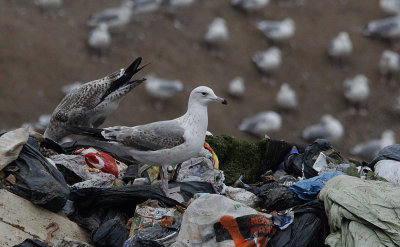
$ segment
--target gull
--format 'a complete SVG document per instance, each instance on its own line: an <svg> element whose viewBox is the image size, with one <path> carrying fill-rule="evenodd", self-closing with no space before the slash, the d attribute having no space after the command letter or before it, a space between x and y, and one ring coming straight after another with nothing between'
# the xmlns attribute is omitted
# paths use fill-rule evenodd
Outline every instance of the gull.
<svg viewBox="0 0 400 247"><path fill-rule="evenodd" d="M134 88L142 83L144 79L130 81L133 75L140 71L143 67L138 68L142 60L139 56L127 69L121 69L119 71L100 79L88 82L73 90L63 98L52 114L51 120L44 134L44 137L57 141L70 134L67 127L77 125L91 127L97 127L103 123L108 115L117 109L122 98Z"/></svg>
<svg viewBox="0 0 400 247"><path fill-rule="evenodd" d="M353 50L353 46L348 33L346 32L340 32L337 37L336 37L331 41L328 53L331 57L339 59L349 56L352 52Z"/></svg>
<svg viewBox="0 0 400 247"><path fill-rule="evenodd" d="M291 88L289 84L285 83L283 83L277 95L276 99L277 105L281 108L285 110L292 110L296 109L298 104L297 99L296 92Z"/></svg>
<svg viewBox="0 0 400 247"><path fill-rule="evenodd" d="M386 80L390 81L394 75L398 73L400 69L400 55L394 51L386 50L384 52L383 50L379 63L379 68L380 72L383 77L384 80Z"/></svg>
<svg viewBox="0 0 400 247"><path fill-rule="evenodd" d="M400 16L392 16L394 17L383 18L385 19L376 20L369 22L367 26L364 30L363 32L365 36L375 36L386 39L396 39L400 37Z"/></svg>
<svg viewBox="0 0 400 247"><path fill-rule="evenodd" d="M347 100L358 108L360 104L366 100L369 96L370 92L368 81L368 79L365 75L361 74L359 74L352 78L345 79L343 83L344 89L344 95Z"/></svg>
<svg viewBox="0 0 400 247"><path fill-rule="evenodd" d="M339 120L335 119L332 115L326 114L322 116L321 121L320 123L309 126L303 130L301 134L301 138L308 142L311 142L317 139L326 139L330 141L334 141L338 140L343 136L344 132L343 126L342 125Z"/></svg>
<svg viewBox="0 0 400 247"><path fill-rule="evenodd" d="M179 6L187 6L192 4L196 1L194 0L164 0L163 4L165 4L172 7Z"/></svg>
<svg viewBox="0 0 400 247"><path fill-rule="evenodd" d="M143 13L147 13L152 12L158 9L162 3L162 0L135 0L133 3L132 7L132 11L134 14Z"/></svg>
<svg viewBox="0 0 400 247"><path fill-rule="evenodd" d="M281 116L277 113L273 111L264 111L266 112L261 112L252 117L244 119L240 124L239 126L239 130L242 131L252 134L259 137L263 137L267 134L269 133L278 131L281 128L282 120Z"/></svg>
<svg viewBox="0 0 400 247"><path fill-rule="evenodd" d="M223 42L229 39L229 33L228 29L226 25L226 21L222 18L220 17L216 17L209 25L206 32L204 36L205 41L210 44L218 44Z"/></svg>
<svg viewBox="0 0 400 247"><path fill-rule="evenodd" d="M380 0L380 8L384 11L389 14L398 15L400 12L400 0Z"/></svg>
<svg viewBox="0 0 400 247"><path fill-rule="evenodd" d="M106 23L100 23L95 29L90 32L88 40L88 45L92 48L100 52L106 49L110 44L111 43L111 39L110 35L108 31L108 27Z"/></svg>
<svg viewBox="0 0 400 247"><path fill-rule="evenodd" d="M231 5L234 5L232 6L237 7L249 12L251 11L255 11L263 8L267 5L269 4L269 0L231 0Z"/></svg>
<svg viewBox="0 0 400 247"><path fill-rule="evenodd" d="M99 23L105 23L110 28L121 28L128 24L130 20L132 13L132 9L134 5L133 1L127 0L129 1L123 1L120 7L116 7L107 9L101 12L97 13L93 15L88 19L87 24L90 26L97 26L101 24Z"/></svg>
<svg viewBox="0 0 400 247"><path fill-rule="evenodd" d="M73 128L78 133L91 135L113 144L127 151L136 160L143 163L154 166L161 166L161 187L165 194L168 195L168 179L166 167L173 164L177 164L198 156L201 152L205 139L208 123L207 105L211 102L219 102L223 104L227 104L226 100L216 96L211 88L203 86L199 86L192 91L189 98L187 111L184 115L172 120L161 121L133 127L119 126L97 129L78 127Z"/></svg>
<svg viewBox="0 0 400 247"><path fill-rule="evenodd" d="M252 58L252 60L255 64L257 68L263 72L268 73L272 72L276 70L280 67L281 63L281 52L279 48L275 47L272 47L265 51L259 51L254 54Z"/></svg>
<svg viewBox="0 0 400 247"><path fill-rule="evenodd" d="M265 20L261 21L256 24L257 29L261 30L267 38L268 38L273 41L278 41L276 42L287 40L294 36L295 30L295 26L294 21L290 18L285 18L284 20L280 21L273 21Z"/></svg>
<svg viewBox="0 0 400 247"><path fill-rule="evenodd" d="M395 135L394 131L390 130L386 130L381 134L381 138L358 144L350 149L349 152L352 156L353 155L357 156L367 161L370 161L375 158L375 157L381 149L385 147L390 145L395 144Z"/></svg>
<svg viewBox="0 0 400 247"><path fill-rule="evenodd" d="M176 93L181 92L184 90L184 86L182 82L179 80L169 80L157 77L153 74L150 74L146 76L146 81L145 86L146 90L152 97L163 100L173 97Z"/></svg>
<svg viewBox="0 0 400 247"><path fill-rule="evenodd" d="M57 7L61 6L62 2L62 0L35 0L35 5L46 8L47 7Z"/></svg>
<svg viewBox="0 0 400 247"><path fill-rule="evenodd" d="M238 97L238 98L243 96L245 92L245 88L244 81L242 77L235 77L229 84L229 86L228 91L230 95L234 97Z"/></svg>

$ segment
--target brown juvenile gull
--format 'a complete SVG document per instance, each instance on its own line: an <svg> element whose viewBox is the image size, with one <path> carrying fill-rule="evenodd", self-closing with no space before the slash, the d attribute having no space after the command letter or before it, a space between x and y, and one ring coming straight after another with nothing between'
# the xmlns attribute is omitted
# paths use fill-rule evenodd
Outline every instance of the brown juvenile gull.
<svg viewBox="0 0 400 247"><path fill-rule="evenodd" d="M129 152L134 159L140 162L155 166L161 166L160 176L162 189L167 196L168 194L168 179L166 166L183 162L199 155L202 149L207 131L208 121L207 105L211 102L216 101L227 104L226 100L216 96L212 89L204 86L201 86L194 89L191 93L189 99L187 112L182 116L172 120L162 121L132 127L118 126L99 129L86 128L77 126L71 129L76 133L94 136L102 140L107 141L119 146Z"/></svg>
<svg viewBox="0 0 400 247"><path fill-rule="evenodd" d="M107 116L117 109L120 102L125 95L130 92L133 88L142 83L146 79L142 79L130 81L133 75L142 69L143 66L139 68L142 59L139 56L126 70L122 69L103 78L86 83L74 89L63 98L52 114L50 122L45 131L44 136L54 141L58 141L71 133L67 130L69 126L80 126L96 128L104 122Z"/></svg>

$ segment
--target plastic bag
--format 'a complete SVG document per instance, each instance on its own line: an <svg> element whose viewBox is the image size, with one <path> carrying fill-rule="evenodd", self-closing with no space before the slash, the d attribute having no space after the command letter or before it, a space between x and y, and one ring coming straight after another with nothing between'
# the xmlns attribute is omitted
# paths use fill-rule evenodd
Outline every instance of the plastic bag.
<svg viewBox="0 0 400 247"><path fill-rule="evenodd" d="M258 195L263 201L261 207L270 211L277 210L277 211L287 209L297 205L304 204L303 200L299 199L295 192L292 191L287 187L274 182L275 183L265 184L268 186L262 186Z"/></svg>
<svg viewBox="0 0 400 247"><path fill-rule="evenodd" d="M316 200L297 206L292 209L294 212L294 222L285 229L277 232L270 240L267 245L270 247L285 247L289 246L294 247L318 247L325 246L324 242L329 233L329 225L328 220L325 214L324 204L317 200Z"/></svg>
<svg viewBox="0 0 400 247"><path fill-rule="evenodd" d="M50 246L43 242L39 240L35 239L26 239L25 241L17 245L14 245L14 247L50 247Z"/></svg>
<svg viewBox="0 0 400 247"><path fill-rule="evenodd" d="M91 237L91 240L96 247L119 247L123 246L124 242L128 239L129 235L128 230L121 223L118 219L112 219L103 223Z"/></svg>
<svg viewBox="0 0 400 247"><path fill-rule="evenodd" d="M388 160L382 160L378 162L377 162L374 167L375 171L375 174L384 178L390 182L400 186L400 161Z"/></svg>
<svg viewBox="0 0 400 247"><path fill-rule="evenodd" d="M13 174L16 178L16 184L12 186L5 186L6 189L24 198L29 200L33 203L54 212L61 210L67 201L70 192L67 184L63 176L40 152L38 143L34 138L29 138L27 143L24 146L17 160L8 165L4 170L6 175Z"/></svg>

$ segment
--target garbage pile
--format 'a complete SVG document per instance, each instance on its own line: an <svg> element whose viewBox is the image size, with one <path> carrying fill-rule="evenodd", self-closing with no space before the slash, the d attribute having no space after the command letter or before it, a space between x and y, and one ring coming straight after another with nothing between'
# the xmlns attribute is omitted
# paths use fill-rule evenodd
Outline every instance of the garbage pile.
<svg viewBox="0 0 400 247"><path fill-rule="evenodd" d="M5 226L0 242L0 246L63 246L102 247L165 246L179 247L200 246L393 246L400 246L400 145L395 144L382 149L373 161L369 163L346 159L326 140L320 139L307 146L264 138L254 144L228 136L207 136L201 156L168 167L170 195L165 195L159 185L159 168L141 164L130 159L128 154L114 146L88 139L69 142L60 145L26 128L20 128L0 135L0 196L3 207L0 213L0 226Z"/></svg>

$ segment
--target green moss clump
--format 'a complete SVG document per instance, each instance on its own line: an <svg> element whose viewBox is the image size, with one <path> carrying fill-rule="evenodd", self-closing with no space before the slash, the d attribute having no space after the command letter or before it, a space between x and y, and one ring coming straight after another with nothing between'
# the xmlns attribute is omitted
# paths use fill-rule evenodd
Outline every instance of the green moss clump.
<svg viewBox="0 0 400 247"><path fill-rule="evenodd" d="M224 171L225 177L225 183L229 185L233 183L238 179L240 175L243 175L243 181L247 183L254 183L259 180L259 176L268 170L275 170L278 165L282 162L285 156L290 150L293 144L291 144L281 141L266 139L266 138L253 143L242 140L226 135L222 135L220 136L207 136L206 140L217 155L220 162L220 170Z"/></svg>

